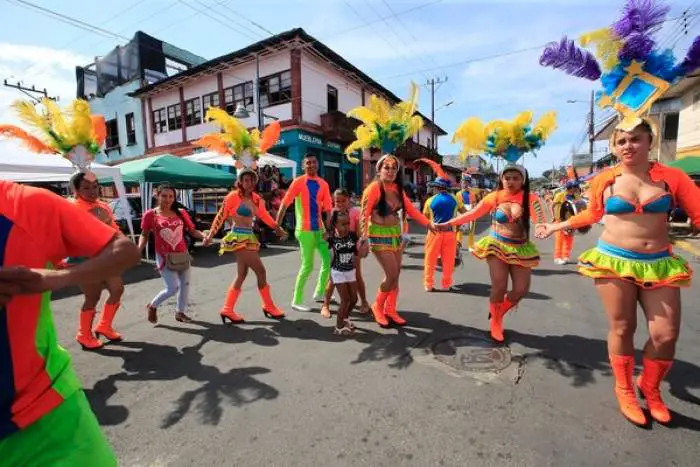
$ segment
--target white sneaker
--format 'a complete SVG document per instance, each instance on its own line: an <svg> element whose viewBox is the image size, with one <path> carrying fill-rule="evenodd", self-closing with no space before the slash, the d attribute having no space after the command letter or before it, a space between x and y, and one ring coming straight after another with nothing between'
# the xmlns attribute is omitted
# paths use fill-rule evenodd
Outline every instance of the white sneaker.
<svg viewBox="0 0 700 467"><path fill-rule="evenodd" d="M313 299L315 303L324 303L325 300L323 295L315 295Z"/></svg>
<svg viewBox="0 0 700 467"><path fill-rule="evenodd" d="M561 259L555 259L554 262L555 264L560 265L564 265L566 264L565 260Z"/></svg>
<svg viewBox="0 0 700 467"><path fill-rule="evenodd" d="M309 312L312 310L311 309L301 304L296 304L292 303L291 306L294 310L302 312Z"/></svg>
<svg viewBox="0 0 700 467"><path fill-rule="evenodd" d="M563 264L567 264L570 263L570 258L566 257L568 258L564 258L563 260Z"/></svg>

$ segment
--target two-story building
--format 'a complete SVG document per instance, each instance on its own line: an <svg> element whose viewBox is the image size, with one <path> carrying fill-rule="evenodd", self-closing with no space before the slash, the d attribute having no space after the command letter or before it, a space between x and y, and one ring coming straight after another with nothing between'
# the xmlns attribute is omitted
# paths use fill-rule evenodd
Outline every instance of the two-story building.
<svg viewBox="0 0 700 467"><path fill-rule="evenodd" d="M395 103L401 99L299 27L253 44L245 48L205 62L134 91L130 95L141 100L146 116L144 127L145 155L168 153L183 156L202 150L193 145L194 141L217 128L203 121L209 106L217 106L238 117L250 128L260 128L274 120L281 121L282 131L280 142L270 152L299 162L308 151L316 154L320 163L320 172L333 188L343 186L357 192L374 176L374 163L381 154L367 151L362 155L362 164L352 165L343 155L344 150L354 139L354 130L360 122L345 116L353 108L367 103L371 95L375 94ZM433 135L442 136L446 132L424 117L426 125L415 138L397 150L397 154L406 164L420 157L439 158L431 149ZM411 172L403 174L405 180L412 177Z"/></svg>
<svg viewBox="0 0 700 467"><path fill-rule="evenodd" d="M116 47L107 54L89 65L76 68L77 88L77 97L88 100L93 113L104 115L107 126L107 135L104 153L98 154L98 162L110 164L143 156L146 151L145 136L146 113L141 101L130 96L131 93L147 85L152 84L206 61L206 59L138 31L130 42L125 45Z"/></svg>

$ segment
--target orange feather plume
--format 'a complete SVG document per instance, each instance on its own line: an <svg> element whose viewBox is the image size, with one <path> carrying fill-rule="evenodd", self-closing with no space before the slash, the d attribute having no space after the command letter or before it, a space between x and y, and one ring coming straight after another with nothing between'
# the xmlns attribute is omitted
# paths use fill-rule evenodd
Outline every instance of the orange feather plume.
<svg viewBox="0 0 700 467"><path fill-rule="evenodd" d="M13 138L19 139L29 149L36 153L55 154L58 152L37 138L31 135L22 129L12 125L0 125L0 137Z"/></svg>
<svg viewBox="0 0 700 467"><path fill-rule="evenodd" d="M259 146L260 153L264 154L277 143L280 137L281 131L281 126L279 121L275 121L267 126L263 132L261 136L261 140Z"/></svg>
<svg viewBox="0 0 700 467"><path fill-rule="evenodd" d="M107 132L106 129L106 125L104 116L100 115L91 115L93 135L97 144L101 148L105 144Z"/></svg>
<svg viewBox="0 0 700 467"><path fill-rule="evenodd" d="M423 162L431 166L432 169L438 177L446 179L448 179L447 175L441 166L441 165L434 161L426 158L421 158L416 160L416 162Z"/></svg>
<svg viewBox="0 0 700 467"><path fill-rule="evenodd" d="M222 139L220 134L208 134L203 136L192 144L202 147L220 154L227 154L231 156L232 152L226 142Z"/></svg>

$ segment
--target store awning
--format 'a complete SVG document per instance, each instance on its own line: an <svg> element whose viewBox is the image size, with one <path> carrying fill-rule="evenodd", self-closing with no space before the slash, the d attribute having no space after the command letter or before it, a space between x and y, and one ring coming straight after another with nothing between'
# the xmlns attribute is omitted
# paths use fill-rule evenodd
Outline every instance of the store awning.
<svg viewBox="0 0 700 467"><path fill-rule="evenodd" d="M666 165L672 167L679 168L685 172L689 175L700 175L700 154L696 155L689 155L680 159L678 159Z"/></svg>

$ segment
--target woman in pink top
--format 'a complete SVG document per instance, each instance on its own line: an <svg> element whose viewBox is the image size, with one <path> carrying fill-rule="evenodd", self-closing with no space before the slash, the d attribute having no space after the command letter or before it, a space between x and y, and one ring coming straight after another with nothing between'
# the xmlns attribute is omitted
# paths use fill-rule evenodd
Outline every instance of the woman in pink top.
<svg viewBox="0 0 700 467"><path fill-rule="evenodd" d="M333 193L334 208L340 211L348 212L350 223L350 231L358 234L358 239L360 234L360 209L352 205L350 193L344 189L338 189ZM367 314L370 310L370 306L366 296L366 287L363 279L361 267L361 259L367 256L368 251L359 251L358 260L355 268L358 294L361 300L360 313ZM330 307L330 303L334 289L333 279L329 279L324 298L324 302L321 309L321 315L326 318L331 318Z"/></svg>
<svg viewBox="0 0 700 467"><path fill-rule="evenodd" d="M168 267L168 255L175 253L188 253L187 241L184 237L185 229L195 239L204 240L204 235L196 229L190 217L184 207L177 202L175 189L171 185L163 184L157 188L158 206L146 212L142 219L142 231L139 243L141 251L145 248L150 232L154 234L157 267L165 283L165 289L161 290L147 306L149 323L157 324L157 307L167 299L178 293L175 319L180 322L191 322L191 318L186 315L186 311L189 288L190 272L189 266L183 270L174 270Z"/></svg>

